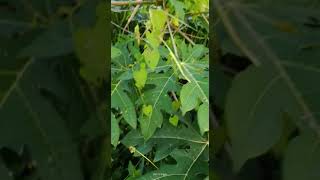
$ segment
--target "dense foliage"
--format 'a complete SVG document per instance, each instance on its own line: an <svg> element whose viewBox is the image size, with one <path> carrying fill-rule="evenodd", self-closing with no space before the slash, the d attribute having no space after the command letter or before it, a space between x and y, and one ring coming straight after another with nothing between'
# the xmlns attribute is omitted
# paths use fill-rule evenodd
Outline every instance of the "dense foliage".
<svg viewBox="0 0 320 180"><path fill-rule="evenodd" d="M106 88L107 74L106 70L107 48L107 16L106 12L108 8L106 2L98 0L85 0L79 1L61 0L57 1L47 0L1 0L0 5L0 138L0 180L102 180L107 178L106 171L108 163L109 138L107 134L106 107Z"/></svg>
<svg viewBox="0 0 320 180"><path fill-rule="evenodd" d="M217 26L212 27L216 33L213 46L210 52L215 54L212 76L215 90L213 93L215 106L214 112L221 125L214 128L215 155L209 156L214 158L214 173L217 179L258 180L270 179L297 180L316 180L320 178L320 149L319 142L320 134L319 97L320 87L317 83L319 79L320 37L320 2L316 0L295 1L253 0L229 1L215 0L212 5L216 15L213 20Z"/></svg>
<svg viewBox="0 0 320 180"><path fill-rule="evenodd" d="M112 37L112 81L111 96L112 112L111 116L112 122L112 135L111 142L114 148L112 155L112 165L113 179L188 179L192 180L208 178L208 159L209 101L208 78L209 74L208 35L208 1L200 0L181 1L177 0L158 1L153 4L139 4L132 6L120 7L116 6L112 7L112 22L113 26Z"/></svg>

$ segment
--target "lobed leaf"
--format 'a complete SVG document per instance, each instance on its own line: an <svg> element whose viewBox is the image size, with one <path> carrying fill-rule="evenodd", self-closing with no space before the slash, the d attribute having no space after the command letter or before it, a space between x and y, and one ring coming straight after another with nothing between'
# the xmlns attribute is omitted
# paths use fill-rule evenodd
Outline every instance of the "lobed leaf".
<svg viewBox="0 0 320 180"><path fill-rule="evenodd" d="M123 81L120 81L116 84L112 84L111 91L111 95L112 107L115 108L120 108L121 112L123 115L124 119L131 127L135 129L137 126L137 120L136 115L135 108L131 100L125 91L122 85Z"/></svg>
<svg viewBox="0 0 320 180"><path fill-rule="evenodd" d="M260 68L249 68L239 75L234 81L227 98L226 109L227 121L234 153L235 168L239 169L243 164L247 160L267 152L279 139L282 133L281 129L282 125L282 117L283 112L287 112L294 122L301 131L310 130L319 135L320 131L318 107L319 102L316 96L319 91L319 87L313 85L318 75L319 61L318 63L319 52L317 47L310 45L318 41L320 37L318 33L310 28L306 23L310 17L316 17L320 14L314 7L310 7L307 2L294 2L288 7L284 7L282 2L270 1L255 1L226 3L223 6L228 9L227 13L222 13L220 1L215 1L224 23L225 27L219 26L219 36L224 52L231 52L238 55L245 55L249 57L253 64ZM299 17L291 14L293 10L300 13ZM225 30L228 31L229 35L223 34Z"/></svg>
<svg viewBox="0 0 320 180"><path fill-rule="evenodd" d="M283 168L283 180L296 180L305 179L314 180L319 179L320 175L319 169L320 155L320 146L319 141L314 134L308 133L304 133L291 141L286 152L284 160Z"/></svg>
<svg viewBox="0 0 320 180"><path fill-rule="evenodd" d="M45 62L29 60L20 68L16 75L16 79L10 83L10 87L5 92L5 94L1 100L0 105L1 129L0 144L1 149L5 147L17 152L23 145L30 149L32 159L37 163L37 177L42 179L44 178L50 180L57 179L83 179L80 168L80 162L76 144L72 139L72 135L66 125L66 123L54 106L40 93L41 87L46 87L56 94L61 94L62 84L59 84L53 69ZM60 132L57 134L57 129ZM2 68L1 71L6 70Z"/></svg>
<svg viewBox="0 0 320 180"><path fill-rule="evenodd" d="M148 78L146 84L148 85L152 85L156 86L152 89L145 91L143 95L144 103L152 107L151 115L146 117L147 116L140 116L139 120L141 127L142 133L146 140L150 138L158 127L161 127L163 120L163 116L161 110L171 113L171 100L167 92L176 91L178 87L174 75L171 71L167 72L162 74L151 74Z"/></svg>
<svg viewBox="0 0 320 180"><path fill-rule="evenodd" d="M149 140L145 142L144 137L140 135L138 131L132 131L126 135L126 136L121 142L128 147L133 146L137 146L137 149L145 153L149 152L144 150L151 150L154 146L156 150L155 153L154 162L157 162L169 156L173 157L177 161L177 165L162 164L159 170L150 172L143 176L138 179L154 179L158 178L171 179L198 179L197 176L202 173L204 174L208 171L207 166L208 160L202 157L208 147L208 142L198 133L194 130L192 126L187 127L179 126L177 128L166 122L163 127L154 134ZM190 146L190 149L186 150L181 150L179 147L181 146Z"/></svg>

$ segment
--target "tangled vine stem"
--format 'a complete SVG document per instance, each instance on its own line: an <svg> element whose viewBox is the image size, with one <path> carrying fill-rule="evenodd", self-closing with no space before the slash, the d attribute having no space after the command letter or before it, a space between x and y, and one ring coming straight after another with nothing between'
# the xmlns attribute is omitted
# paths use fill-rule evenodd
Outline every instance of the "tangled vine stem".
<svg viewBox="0 0 320 180"><path fill-rule="evenodd" d="M158 4L162 3L162 0L146 1L141 0L138 0L134 1L111 1L111 5L116 6L123 6L136 5L151 4Z"/></svg>

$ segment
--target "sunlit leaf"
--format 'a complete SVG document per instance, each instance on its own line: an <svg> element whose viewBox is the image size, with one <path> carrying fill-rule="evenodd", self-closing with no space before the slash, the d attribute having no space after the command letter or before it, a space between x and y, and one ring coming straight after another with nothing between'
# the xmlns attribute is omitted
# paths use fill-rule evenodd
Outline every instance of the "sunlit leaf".
<svg viewBox="0 0 320 180"><path fill-rule="evenodd" d="M135 84L137 88L142 89L145 85L147 78L147 74L146 67L144 63L140 64L140 69L138 71L134 71L133 73L133 77L136 83Z"/></svg>
<svg viewBox="0 0 320 180"><path fill-rule="evenodd" d="M74 32L74 36L75 50L82 64L82 67L80 71L82 76L88 81L94 84L99 84L105 78L106 74L105 69L107 61L106 59L107 57L106 41L107 37L107 26L105 22L105 17L104 13L101 9L105 8L105 4L101 4L101 5L97 7L97 14L98 18L96 23L94 27L90 28L83 28L79 29Z"/></svg>

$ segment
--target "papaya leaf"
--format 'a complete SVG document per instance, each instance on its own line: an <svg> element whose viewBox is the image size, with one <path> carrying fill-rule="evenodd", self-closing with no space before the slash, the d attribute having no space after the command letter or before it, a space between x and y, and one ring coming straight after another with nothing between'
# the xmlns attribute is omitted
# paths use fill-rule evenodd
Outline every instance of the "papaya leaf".
<svg viewBox="0 0 320 180"><path fill-rule="evenodd" d="M127 14L121 18L122 14L119 10L112 14L114 27L112 45L121 51L121 55L111 59L113 88L119 83L119 87L126 95L121 96L131 98L126 103L134 106L134 111L137 115L138 123L136 129L128 127L128 122L121 122L120 145L114 149L113 157L119 159L124 152L120 148L126 146L131 155L125 165L118 166L118 159L114 163L116 172L111 178L116 179L200 179L208 178L208 149L209 143L205 136L209 126L208 115L208 56L208 48L202 44L206 44L206 37L198 39L194 36L203 36L206 29L201 23L206 23L206 12L199 12L199 18L190 13L191 6L187 8L186 3L180 0L169 0L163 8L157 2L157 6L143 6L137 5L131 16ZM124 111L129 108L112 105L113 110L119 122L124 118ZM127 16L130 23L125 29L121 28ZM193 18L202 19L200 24ZM119 103L112 99L112 104Z"/></svg>
<svg viewBox="0 0 320 180"><path fill-rule="evenodd" d="M37 164L37 178L52 180L55 179L83 179L80 167L80 162L76 144L72 139L72 135L66 125L66 123L54 106L40 93L41 87L46 87L56 94L60 94L62 89L62 84L58 84L57 76L52 67L48 66L48 62L40 61L35 61L32 59L25 63L19 69L16 74L16 78L10 83L0 103L1 130L0 143L0 148L9 148L18 153L23 145L28 147L33 161ZM1 68L1 73L7 69Z"/></svg>
<svg viewBox="0 0 320 180"><path fill-rule="evenodd" d="M320 155L320 146L319 141L315 135L310 133L306 133L297 137L291 141L288 147L287 151L285 155L283 167L283 180L290 180L307 179L314 180L319 179L320 175L319 169Z"/></svg>
<svg viewBox="0 0 320 180"><path fill-rule="evenodd" d="M235 170L239 170L240 168L246 160L259 155L267 151L280 139L283 121L281 114L287 112L291 112L296 109L297 104L292 99L292 95L287 93L287 88L278 74L267 68L262 68L250 67L239 75L233 82L230 90L228 93L225 106L227 125L232 145L232 156ZM250 84L254 84L256 86L250 86ZM281 102L277 100L281 98ZM260 141L262 137L264 140Z"/></svg>
<svg viewBox="0 0 320 180"><path fill-rule="evenodd" d="M154 160L152 161L157 162L169 156L173 157L177 161L177 165L173 165L165 164L161 165L159 170L151 172L145 175L140 177L140 179L154 179L158 178L169 179L197 179L196 176L209 170L205 167L207 167L208 160L202 157L203 154L208 147L208 142L198 133L194 130L192 126L188 127L184 127L183 125L176 127L173 126L167 122L165 122L162 128L158 130L146 143L143 136L141 136L139 132L134 130L127 134L127 136L120 142L128 147L132 146L136 146L138 150L142 148L145 149L149 149L152 147L156 148ZM185 151L178 148L182 145L190 146L190 149ZM149 148L145 147L149 145Z"/></svg>
<svg viewBox="0 0 320 180"><path fill-rule="evenodd" d="M224 27L218 25L220 36L218 35L223 47L223 51L249 57L253 64L260 68L249 68L238 76L235 80L228 95L226 106L227 122L233 148L235 148L233 153L235 165L235 169L239 169L247 159L255 157L268 151L276 142L281 137L282 117L282 112L288 113L298 128L303 131L311 131L315 133L320 137L319 108L319 101L316 97L319 91L319 87L314 86L315 79L318 75L319 60L319 47L311 45L320 40L319 34L306 25L309 18L319 16L319 13L314 6L310 7L307 2L296 1L289 6L285 8L283 2L269 1L250 1L254 4L249 4L249 2L221 4L221 1L215 1L215 5L223 20ZM296 17L292 16L292 11L299 12L300 16ZM238 151L240 146L249 148ZM228 35L221 35L227 30ZM222 11L222 7L228 10ZM243 122L240 126L238 122ZM235 96L236 90L238 94ZM271 129L273 133L270 134Z"/></svg>
<svg viewBox="0 0 320 180"><path fill-rule="evenodd" d="M163 120L163 116L161 110L163 110L166 112L172 112L171 108L171 100L169 96L168 97L168 92L172 91L176 91L178 87L177 88L176 80L172 72L168 71L168 72L161 74L151 74L148 78L146 84L155 86L155 88L145 91L143 95L144 103L151 105L152 109L151 115L147 117L143 117L143 116L139 118L142 133L146 140L150 138L154 133L157 127L161 127Z"/></svg>
<svg viewBox="0 0 320 180"><path fill-rule="evenodd" d="M183 63L176 59L176 63L180 65L177 65L182 67L180 71L189 82L182 86L180 93L181 108L183 115L187 112L197 108L200 103L204 103L200 106L200 112L198 109L198 124L200 128L202 134L209 130L209 124L208 119L204 119L209 116L204 114L210 112L206 110L209 105L209 98L208 69L208 56L207 58L208 50L204 46L200 45L188 46L183 42L178 42L181 51L183 55Z"/></svg>
<svg viewBox="0 0 320 180"><path fill-rule="evenodd" d="M124 119L131 127L135 129L137 125L137 120L136 115L135 108L131 100L127 94L124 90L123 85L123 81L120 81L116 84L112 84L111 93L112 107L115 108L120 108L121 112L123 115Z"/></svg>
<svg viewBox="0 0 320 180"><path fill-rule="evenodd" d="M73 44L70 30L67 22L58 22L51 26L53 27L49 27L48 30L42 33L36 38L26 47L19 52L18 55L20 57L32 57L30 56L37 58L51 58L53 57L65 55L71 53L73 50Z"/></svg>

